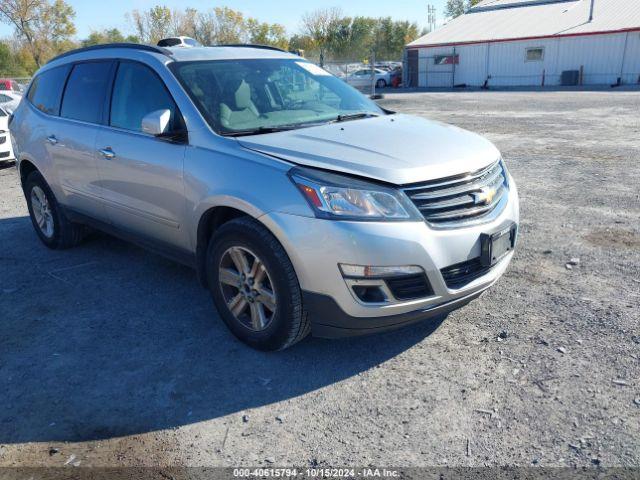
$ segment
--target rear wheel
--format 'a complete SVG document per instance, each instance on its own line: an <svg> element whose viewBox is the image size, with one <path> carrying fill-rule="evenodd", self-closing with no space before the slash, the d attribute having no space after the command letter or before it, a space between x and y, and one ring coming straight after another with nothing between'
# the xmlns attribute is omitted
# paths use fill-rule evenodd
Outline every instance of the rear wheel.
<svg viewBox="0 0 640 480"><path fill-rule="evenodd" d="M386 81L383 79L379 79L376 84L376 87L380 89L385 88L387 85Z"/></svg>
<svg viewBox="0 0 640 480"><path fill-rule="evenodd" d="M278 241L266 228L256 221L244 216L226 223L216 231L209 244L207 256L207 271L209 287L216 306L222 318L232 332L242 341L259 350L282 350L302 340L310 332L310 325L302 304L302 296L297 277L288 256Z"/></svg>
<svg viewBox="0 0 640 480"><path fill-rule="evenodd" d="M80 225L70 222L66 217L49 186L39 172L35 171L28 176L24 186L24 192L33 226L40 240L48 247L54 249L65 249L75 246L82 240L84 233L84 228Z"/></svg>

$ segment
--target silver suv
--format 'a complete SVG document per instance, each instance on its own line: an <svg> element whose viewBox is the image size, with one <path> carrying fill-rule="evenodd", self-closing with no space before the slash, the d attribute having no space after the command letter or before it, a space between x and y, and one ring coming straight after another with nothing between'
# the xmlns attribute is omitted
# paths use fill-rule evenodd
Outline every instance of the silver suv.
<svg viewBox="0 0 640 480"><path fill-rule="evenodd" d="M516 241L519 213L516 187L495 147L484 138L449 125L387 111L319 67L295 55L267 47L239 46L168 48L121 44L76 50L56 58L38 72L11 123L19 172L35 231L46 246L59 249L78 245L88 228L96 228L136 242L194 267L203 285L209 289L222 319L236 336L253 347L265 350L284 349L311 333L326 338L378 332L443 314L467 304L499 279L510 261Z"/></svg>

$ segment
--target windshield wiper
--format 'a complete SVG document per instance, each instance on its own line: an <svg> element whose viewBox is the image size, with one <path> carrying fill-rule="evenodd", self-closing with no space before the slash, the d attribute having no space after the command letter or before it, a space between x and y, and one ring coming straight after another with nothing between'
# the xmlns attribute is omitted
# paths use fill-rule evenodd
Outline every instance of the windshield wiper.
<svg viewBox="0 0 640 480"><path fill-rule="evenodd" d="M321 125L324 123L322 122L305 122L305 123L274 126L263 126L252 129L240 130L232 130L220 132L222 136L235 137L247 136L271 133L286 131L305 128ZM354 113L337 115L337 118L330 120L327 123L343 122L362 118L377 117L381 115L369 112L358 112Z"/></svg>
<svg viewBox="0 0 640 480"><path fill-rule="evenodd" d="M247 136L254 135L272 133L284 131L293 130L301 127L292 125L286 125L282 126L267 127L263 126L253 129L224 131L220 133L222 136L235 137Z"/></svg>
<svg viewBox="0 0 640 480"><path fill-rule="evenodd" d="M355 112L357 113L344 114L338 115L334 122L340 123L341 122L360 119L362 118L377 117L380 115L374 113L368 112Z"/></svg>

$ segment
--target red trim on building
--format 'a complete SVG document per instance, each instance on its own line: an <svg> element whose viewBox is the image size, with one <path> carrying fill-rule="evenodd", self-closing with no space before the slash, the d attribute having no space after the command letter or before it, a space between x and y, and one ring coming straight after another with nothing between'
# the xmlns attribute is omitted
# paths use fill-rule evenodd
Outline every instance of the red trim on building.
<svg viewBox="0 0 640 480"><path fill-rule="evenodd" d="M543 39L565 38L569 37L588 36L622 33L640 31L640 27L636 27L626 29L606 31L594 32L574 33L551 35L537 36L523 37L507 39L481 40L464 42L418 45L406 46L407 50L426 48L447 47L451 47L489 43L499 43L521 41Z"/></svg>

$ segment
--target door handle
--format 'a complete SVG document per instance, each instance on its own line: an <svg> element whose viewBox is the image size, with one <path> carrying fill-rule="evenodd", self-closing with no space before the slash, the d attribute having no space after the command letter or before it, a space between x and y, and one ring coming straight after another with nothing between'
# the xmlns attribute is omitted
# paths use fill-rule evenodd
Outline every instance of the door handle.
<svg viewBox="0 0 640 480"><path fill-rule="evenodd" d="M47 137L47 141L52 145L56 145L58 144L58 140L55 135L50 135L52 136Z"/></svg>
<svg viewBox="0 0 640 480"><path fill-rule="evenodd" d="M116 157L116 153L109 147L99 150L99 152L105 159L110 160Z"/></svg>

